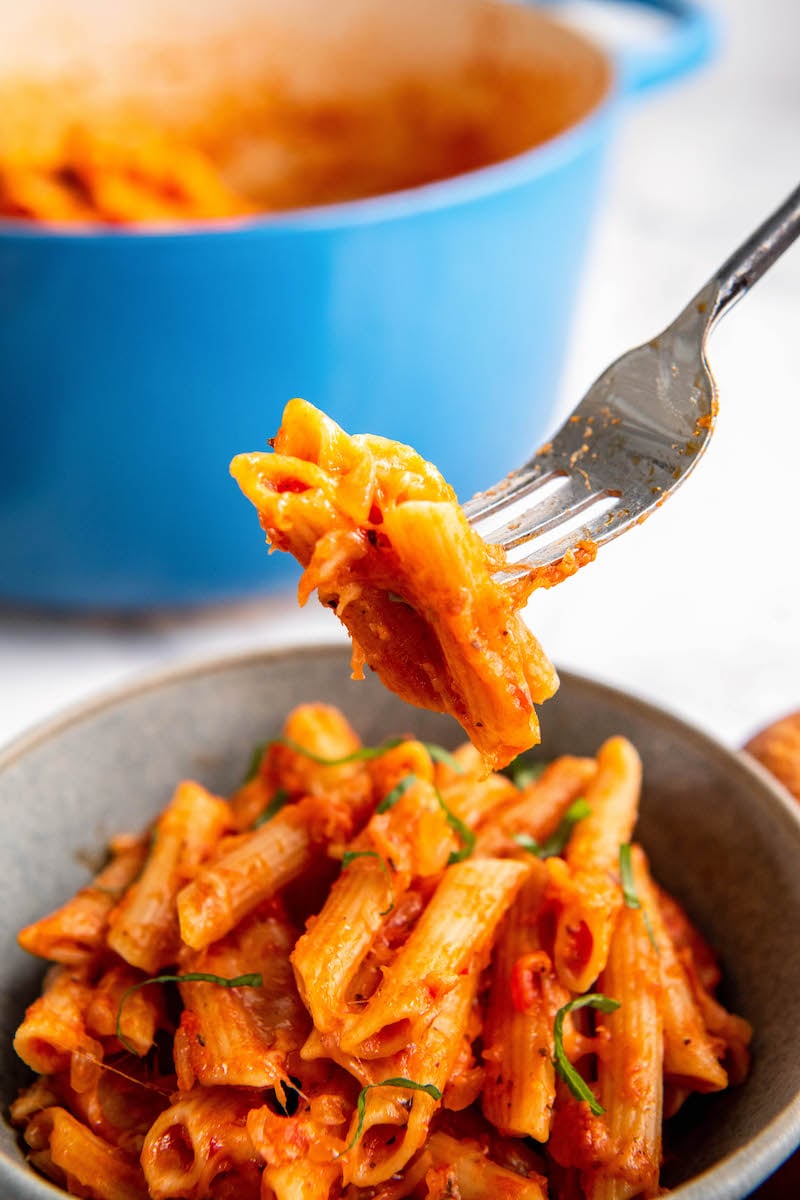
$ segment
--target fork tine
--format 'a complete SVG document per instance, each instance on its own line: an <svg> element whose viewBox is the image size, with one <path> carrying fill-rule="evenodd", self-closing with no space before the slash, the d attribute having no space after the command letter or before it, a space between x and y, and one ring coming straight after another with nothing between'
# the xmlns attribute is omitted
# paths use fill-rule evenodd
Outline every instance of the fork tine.
<svg viewBox="0 0 800 1200"><path fill-rule="evenodd" d="M527 467L511 473L498 485L488 491L477 494L461 506L469 522L476 526L499 514L510 506L531 495L544 486L559 478L566 478L566 472L551 469L535 474Z"/></svg>
<svg viewBox="0 0 800 1200"><path fill-rule="evenodd" d="M520 540L512 549L518 550L527 545L526 552L517 556L512 555L509 562L509 570L516 573L521 568L530 569L556 563L583 541L589 541L598 546L609 540L631 519L626 509L621 509L618 502L614 508L599 511L579 527L574 526L554 540L543 537L531 536L525 541ZM554 522L552 528L556 529L566 522Z"/></svg>
<svg viewBox="0 0 800 1200"><path fill-rule="evenodd" d="M538 506L525 516L524 520L511 523L496 535L492 535L492 540L499 540L507 552L535 538L540 538L574 522L577 518L596 509L602 500L614 501L614 508L620 497L607 491L595 492L559 509L555 498L546 505ZM602 515L598 513L590 525L595 526ZM603 508L602 519L606 516L609 507L607 503ZM588 522L582 529L590 527Z"/></svg>

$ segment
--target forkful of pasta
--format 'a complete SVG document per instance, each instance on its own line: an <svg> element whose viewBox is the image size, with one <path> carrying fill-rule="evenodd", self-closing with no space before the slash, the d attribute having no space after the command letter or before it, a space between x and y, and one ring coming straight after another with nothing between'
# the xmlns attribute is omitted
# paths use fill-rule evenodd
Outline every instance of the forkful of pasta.
<svg viewBox="0 0 800 1200"><path fill-rule="evenodd" d="M621 356L598 378L550 442L502 482L469 500L463 508L471 524L486 541L501 546L508 556L512 575L556 564L582 541L599 547L646 518L687 478L704 452L712 435L717 407L716 386L706 358L706 340L713 327L800 235L800 187L734 252L661 335Z"/></svg>
<svg viewBox="0 0 800 1200"><path fill-rule="evenodd" d="M455 493L435 467L409 447L373 434L350 435L305 400L290 400L270 453L239 454L231 464L232 475L256 508L270 548L290 551L304 568L297 595L303 605L315 589L322 604L335 611L352 638L354 679L368 666L393 691L414 705L454 715L483 756L487 771L500 768L541 739L535 708L557 691L558 675L520 614L534 590L555 585L595 558L597 547L648 516L693 469L711 437L716 410L715 386L705 358L705 341L712 326L800 234L800 187L726 262L662 336L622 357L603 374L549 444L503 482L460 507Z"/></svg>

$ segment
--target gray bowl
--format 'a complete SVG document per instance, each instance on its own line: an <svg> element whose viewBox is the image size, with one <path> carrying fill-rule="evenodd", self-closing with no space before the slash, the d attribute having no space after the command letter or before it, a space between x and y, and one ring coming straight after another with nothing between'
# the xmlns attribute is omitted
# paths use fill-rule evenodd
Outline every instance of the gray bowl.
<svg viewBox="0 0 800 1200"><path fill-rule="evenodd" d="M575 675L564 674L559 694L543 709L544 754L592 753L609 734L622 733L633 739L644 759L645 789L638 835L649 852L657 878L685 905L722 957L726 983L723 1000L755 1025L753 1071L746 1084L723 1095L690 1102L669 1134L662 1180L680 1200L739 1200L770 1174L800 1141L800 1060L791 1041L800 1024L800 954L793 941L800 924L800 809L759 767L656 708ZM59 904L86 880L86 856L96 854L114 831L138 829L165 804L177 779L192 775L214 790L227 793L239 782L254 744L276 733L288 709L302 701L321 700L340 705L367 743L406 730L451 746L462 738L451 719L411 709L372 680L350 683L346 647L308 647L214 662L163 675L93 704L21 739L0 755L0 804L4 834L0 851L0 1098L4 1112L27 1076L11 1049L12 1032L38 988L43 966L16 948L15 930ZM42 1200L64 1194L28 1170L15 1132L0 1121L0 1195L5 1200Z"/></svg>

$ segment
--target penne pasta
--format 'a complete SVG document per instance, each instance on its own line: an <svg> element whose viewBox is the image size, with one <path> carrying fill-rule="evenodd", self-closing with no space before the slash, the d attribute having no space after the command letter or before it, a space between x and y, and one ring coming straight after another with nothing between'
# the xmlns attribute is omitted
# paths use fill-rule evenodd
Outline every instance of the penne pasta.
<svg viewBox="0 0 800 1200"><path fill-rule="evenodd" d="M663 1029L658 952L650 941L643 910L625 906L620 913L606 965L599 982L599 991L619 1002L617 1010L603 1014L601 1028L604 1037L598 1057L597 1098L605 1110L604 1120L614 1149L613 1159L598 1170L583 1171L583 1185L588 1200L630 1200L634 1197L649 1198L660 1194L658 1179L661 1155L663 1064ZM640 858L634 869L638 895L644 880L643 864Z"/></svg>
<svg viewBox="0 0 800 1200"><path fill-rule="evenodd" d="M483 1114L502 1133L510 1136L531 1137L543 1144L548 1140L555 1097L556 1083L553 1062L553 1029L556 1012L571 998L559 981L543 945L538 922L550 878L544 864L537 862L503 921L494 951L491 988L484 1030L484 1056L487 1066L482 1098Z"/></svg>
<svg viewBox="0 0 800 1200"><path fill-rule="evenodd" d="M620 846L630 841L636 818L641 781L641 763L634 747L623 737L608 739L598 752L596 773L584 794L591 813L576 824L566 848L565 857L570 874L560 873L553 889L553 898L557 913L553 953L554 963L559 977L568 989L577 993L586 991L604 968L616 919L622 903L622 894L618 883Z"/></svg>
<svg viewBox="0 0 800 1200"><path fill-rule="evenodd" d="M169 806L156 824L151 849L140 875L109 915L108 946L126 961L151 974L175 960L180 944L176 899L181 888L211 855L219 839L232 822L226 801L212 795L196 783L188 781L179 785Z"/></svg>
<svg viewBox="0 0 800 1200"><path fill-rule="evenodd" d="M488 856L520 855L520 842L516 840L519 835L543 843L553 834L570 805L583 795L596 773L595 760L564 756L548 765L539 779L524 788L521 794L515 789L505 805L480 827L476 844L476 854Z"/></svg>
<svg viewBox="0 0 800 1200"><path fill-rule="evenodd" d="M391 965L386 968L380 986L361 1011L345 1022L339 1038L342 1049L354 1054L363 1053L368 1040L373 1043L383 1030L391 1030L401 1021L410 1023L426 1010L432 997L450 989L472 960L488 952L496 926L528 873L528 866L506 860L466 860L449 867L417 925Z"/></svg>
<svg viewBox="0 0 800 1200"><path fill-rule="evenodd" d="M322 603L334 609L352 636L354 676L368 664L390 689L419 706L449 712L459 720L490 766L500 766L540 739L534 706L555 693L557 674L517 612L536 583L512 591L494 578L505 565L503 551L488 547L469 526L452 491L435 468L408 447L367 435L350 437L328 417L301 399L287 404L280 429L272 442L275 454L243 454L234 459L230 469L246 496L253 502L270 545L291 552L305 568L298 593L302 604L315 589Z"/></svg>
<svg viewBox="0 0 800 1200"><path fill-rule="evenodd" d="M428 1149L433 1169L444 1170L453 1174L461 1200L485 1200L489 1196L501 1196L506 1200L547 1200L546 1180L538 1175L524 1177L493 1162L478 1143L462 1142L437 1131L429 1138Z"/></svg>
<svg viewBox="0 0 800 1200"><path fill-rule="evenodd" d="M36 1114L26 1128L25 1137L31 1149L30 1159L42 1173L73 1192L96 1199L112 1197L116 1200L148 1200L148 1191L140 1165L135 1159L121 1154L118 1148L107 1144L63 1108L51 1106Z"/></svg>
<svg viewBox="0 0 800 1200"><path fill-rule="evenodd" d="M111 847L111 861L95 877L91 884L83 888L70 900L55 912L24 928L18 935L18 940L23 949L42 958L70 966L89 963L104 951L109 915L120 898L140 873L147 854L148 838L117 838Z"/></svg>
<svg viewBox="0 0 800 1200"><path fill-rule="evenodd" d="M17 1031L14 1047L39 1076L11 1106L36 1170L73 1194L96 1200L481 1200L643 1200L658 1195L662 1124L694 1092L718 1091L747 1073L750 1026L714 998L720 968L681 907L657 887L641 847L631 844L641 777L638 755L624 738L611 738L593 760L564 755L527 783L490 773L474 745L448 752L405 735L365 748L343 716L329 706L305 704L290 712L281 734L254 753L249 777L229 803L194 783L182 783L148 839L118 839L110 865L60 910L23 931L20 942L36 954L52 946L66 961L52 965ZM357 454L341 501L357 512L373 487ZM334 433L323 454L350 452Z"/></svg>
<svg viewBox="0 0 800 1200"><path fill-rule="evenodd" d="M724 1089L728 1084L727 1074L720 1061L725 1047L708 1030L694 996L689 978L676 952L659 907L657 896L643 852L635 846L632 853L638 894L648 918L657 952L661 987L661 1006L664 1040L664 1072L673 1088L682 1088L689 1091L710 1092Z"/></svg>

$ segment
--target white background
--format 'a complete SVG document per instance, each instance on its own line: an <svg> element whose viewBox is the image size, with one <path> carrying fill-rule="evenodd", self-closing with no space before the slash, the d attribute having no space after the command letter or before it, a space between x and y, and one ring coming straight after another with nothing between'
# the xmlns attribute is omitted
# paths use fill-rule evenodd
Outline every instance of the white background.
<svg viewBox="0 0 800 1200"><path fill-rule="evenodd" d="M709 352L720 390L721 410L716 435L696 475L647 524L604 549L596 563L561 588L534 597L528 613L530 624L556 662L622 686L683 714L733 745L765 721L800 706L800 620L798 616L800 481L800 243L719 326ZM561 402L566 410L613 356L658 332L729 252L800 179L800 4L795 0L727 0L717 6L724 37L715 65L691 81L631 108L621 124L573 335ZM0 743L68 704L153 669L220 652L342 636L334 616L313 603L300 612L291 596L250 605L143 623L103 623L0 612Z"/></svg>

